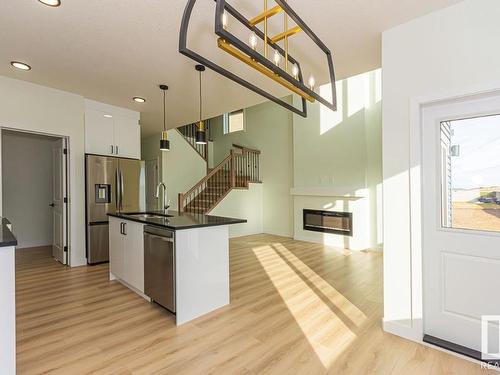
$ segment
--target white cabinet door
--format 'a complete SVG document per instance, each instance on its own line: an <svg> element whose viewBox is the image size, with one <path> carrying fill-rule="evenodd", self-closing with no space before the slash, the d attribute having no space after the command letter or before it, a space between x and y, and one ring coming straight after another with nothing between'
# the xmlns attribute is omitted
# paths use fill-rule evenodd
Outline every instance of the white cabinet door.
<svg viewBox="0 0 500 375"><path fill-rule="evenodd" d="M124 276L123 280L130 285L141 292L144 292L144 246L143 229L144 225L126 220L125 231L126 235L124 237L125 246L124 255Z"/></svg>
<svg viewBox="0 0 500 375"><path fill-rule="evenodd" d="M102 155L113 155L114 147L114 123L113 118L109 118L104 116L106 113L88 108L85 112L85 152L88 153Z"/></svg>
<svg viewBox="0 0 500 375"><path fill-rule="evenodd" d="M110 268L110 272L116 277L122 279L124 275L124 242L123 237L124 237L121 233L121 227L122 221L117 218L110 217L109 222L109 248Z"/></svg>
<svg viewBox="0 0 500 375"><path fill-rule="evenodd" d="M114 137L115 145L117 148L117 156L139 159L141 158L140 141L140 127L138 124L137 120L135 120L119 116L114 116Z"/></svg>

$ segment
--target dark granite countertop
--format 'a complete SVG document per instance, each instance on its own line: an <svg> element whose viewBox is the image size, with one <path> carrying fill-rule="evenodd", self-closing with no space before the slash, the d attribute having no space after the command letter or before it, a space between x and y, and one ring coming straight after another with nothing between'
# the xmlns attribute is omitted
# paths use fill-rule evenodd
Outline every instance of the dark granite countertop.
<svg viewBox="0 0 500 375"><path fill-rule="evenodd" d="M9 229L7 225L11 224L9 220L5 218L1 218L2 220L0 231L0 247L4 247L15 246L17 245L17 240L10 229Z"/></svg>
<svg viewBox="0 0 500 375"><path fill-rule="evenodd" d="M132 216L140 213L119 213L107 214L111 216L140 223L162 227L172 230L181 230L205 227L238 224L247 222L247 220L200 214L190 213L179 213L175 211L168 210L169 217L142 217ZM162 215L164 212L147 212L147 214L153 214Z"/></svg>

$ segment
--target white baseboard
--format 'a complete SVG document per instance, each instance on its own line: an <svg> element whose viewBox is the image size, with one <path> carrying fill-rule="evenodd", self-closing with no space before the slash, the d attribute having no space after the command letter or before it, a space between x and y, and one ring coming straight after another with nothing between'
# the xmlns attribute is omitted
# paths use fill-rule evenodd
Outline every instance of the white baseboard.
<svg viewBox="0 0 500 375"><path fill-rule="evenodd" d="M263 233L264 234L274 235L277 236L289 238L293 238L293 233L289 233L285 234L277 232L266 230L264 230Z"/></svg>
<svg viewBox="0 0 500 375"><path fill-rule="evenodd" d="M231 227L229 230L229 238L235 238L247 236L260 234L263 233L262 230L250 230L247 232L243 231L234 233L231 233ZM237 225L239 225L238 223Z"/></svg>
<svg viewBox="0 0 500 375"><path fill-rule="evenodd" d="M42 247L51 247L52 245L52 243L48 244L42 243L33 242L31 243L22 243L17 245L16 247L16 251L21 250L21 251L25 250L29 250L33 248Z"/></svg>

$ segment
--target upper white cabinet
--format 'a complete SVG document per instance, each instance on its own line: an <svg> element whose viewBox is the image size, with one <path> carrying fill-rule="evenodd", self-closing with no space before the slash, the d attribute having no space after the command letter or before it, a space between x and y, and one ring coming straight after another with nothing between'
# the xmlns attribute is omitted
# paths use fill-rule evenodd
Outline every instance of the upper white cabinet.
<svg viewBox="0 0 500 375"><path fill-rule="evenodd" d="M141 155L140 144L140 129L137 120L136 120L118 116L114 117L115 122L114 131L114 138L117 155L130 158L140 159Z"/></svg>
<svg viewBox="0 0 500 375"><path fill-rule="evenodd" d="M86 153L89 153L103 155L114 155L114 122L113 118L109 118L104 116L106 113L90 109L85 110L85 149Z"/></svg>
<svg viewBox="0 0 500 375"><path fill-rule="evenodd" d="M85 152L93 154L132 158L135 159L140 159L141 155L139 117L139 113L134 111L112 106L97 102L85 100Z"/></svg>

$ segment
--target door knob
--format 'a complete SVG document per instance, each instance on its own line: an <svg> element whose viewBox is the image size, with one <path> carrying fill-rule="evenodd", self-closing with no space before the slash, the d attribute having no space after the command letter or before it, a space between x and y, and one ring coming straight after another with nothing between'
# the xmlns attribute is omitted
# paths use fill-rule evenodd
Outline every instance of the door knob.
<svg viewBox="0 0 500 375"><path fill-rule="evenodd" d="M55 204L54 203L50 203L49 206L51 207L55 207Z"/></svg>

